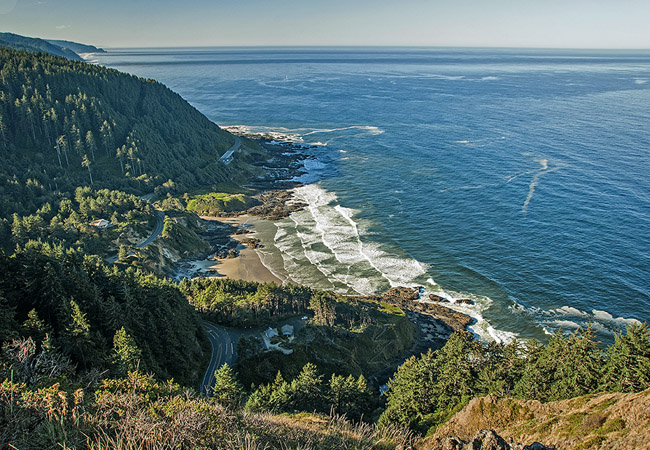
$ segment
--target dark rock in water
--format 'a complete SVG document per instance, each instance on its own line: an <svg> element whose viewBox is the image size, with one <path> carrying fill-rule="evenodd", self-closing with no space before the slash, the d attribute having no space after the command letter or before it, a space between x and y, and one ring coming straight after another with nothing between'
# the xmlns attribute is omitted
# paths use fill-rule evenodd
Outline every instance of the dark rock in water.
<svg viewBox="0 0 650 450"><path fill-rule="evenodd" d="M455 299L455 303L461 304L474 305L474 303L471 299L461 298L459 299Z"/></svg>
<svg viewBox="0 0 650 450"><path fill-rule="evenodd" d="M397 287L389 290L381 297L377 297L376 300L386 301L399 307L405 311L410 311L430 316L443 322L453 331L465 331L467 326L471 324L472 318L466 314L454 310L436 303L424 302L418 301L418 289L407 288L403 287Z"/></svg>
<svg viewBox="0 0 650 450"><path fill-rule="evenodd" d="M236 235L238 235L247 234L251 232L250 230L243 228L239 228L233 233Z"/></svg>
<svg viewBox="0 0 650 450"><path fill-rule="evenodd" d="M253 249L258 248L262 248L263 246L260 241L260 239L247 237L248 238L243 238L241 241L242 244L249 248Z"/></svg>
<svg viewBox="0 0 650 450"><path fill-rule="evenodd" d="M429 299L432 301L443 303L449 303L449 300L441 296L434 294L429 294Z"/></svg>
<svg viewBox="0 0 650 450"><path fill-rule="evenodd" d="M419 288L412 288L404 287L398 286L400 287L394 287L392 288L382 295L382 299L389 299L412 300L419 300Z"/></svg>
<svg viewBox="0 0 650 450"><path fill-rule="evenodd" d="M276 190L264 191L254 197L262 204L250 208L247 212L248 214L272 221L282 219L287 217L293 212L304 209L307 204L293 201L293 196L292 192L285 190Z"/></svg>
<svg viewBox="0 0 650 450"><path fill-rule="evenodd" d="M418 302L414 304L415 310L432 316L444 322L455 331L462 331L466 330L466 327L471 324L472 320L470 316L441 305L429 303L424 303Z"/></svg>

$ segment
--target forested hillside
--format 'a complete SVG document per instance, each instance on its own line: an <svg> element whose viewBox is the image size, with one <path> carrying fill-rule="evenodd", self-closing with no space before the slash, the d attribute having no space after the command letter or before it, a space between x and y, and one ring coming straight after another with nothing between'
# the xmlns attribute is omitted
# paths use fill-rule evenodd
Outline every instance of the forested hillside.
<svg viewBox="0 0 650 450"><path fill-rule="evenodd" d="M70 45L60 45L55 42L37 38L26 37L12 33L0 33L0 45L2 46L11 48L15 50L21 50L33 52L45 52L53 55L60 56L73 60L82 61L82 59Z"/></svg>
<svg viewBox="0 0 650 450"><path fill-rule="evenodd" d="M0 48L0 153L3 163L0 167L0 218L5 236L13 213L23 216L33 214L44 204L71 195L78 186L115 189L142 195L156 189L181 190L204 187L245 175L249 169L244 163L222 164L218 159L235 141L232 135L222 130L175 93L156 81L142 79L110 69L40 53L36 54ZM262 151L249 141L242 139L254 151Z"/></svg>
<svg viewBox="0 0 650 450"><path fill-rule="evenodd" d="M87 53L106 53L106 51L101 48L96 47L92 45L84 44L79 43L65 40L59 40L47 39L47 42L63 48L71 50L78 54Z"/></svg>
<svg viewBox="0 0 650 450"><path fill-rule="evenodd" d="M32 242L9 257L0 254L0 342L7 343L15 339L29 339L42 358L40 366L35 359L32 376L48 376L48 371L42 364L49 359L70 362L57 366L69 371L63 375L107 370L116 375L123 375L139 366L140 370L157 374L161 378L173 378L189 386L195 385L203 373L205 361L203 351L209 347L198 317L173 283L129 269L125 271L106 266L101 259L59 246L53 246Z"/></svg>
<svg viewBox="0 0 650 450"><path fill-rule="evenodd" d="M441 350L410 358L399 368L390 381L386 408L379 422L404 424L424 432L444 423L473 398L493 394L497 396L545 402L563 400L600 392L640 392L650 388L650 331L646 324L634 323L615 338L615 343L604 349L599 346L592 329L580 330L570 335L555 333L546 347L535 341L524 343L516 341L506 345L494 343L484 345L477 341L468 333L455 333Z"/></svg>

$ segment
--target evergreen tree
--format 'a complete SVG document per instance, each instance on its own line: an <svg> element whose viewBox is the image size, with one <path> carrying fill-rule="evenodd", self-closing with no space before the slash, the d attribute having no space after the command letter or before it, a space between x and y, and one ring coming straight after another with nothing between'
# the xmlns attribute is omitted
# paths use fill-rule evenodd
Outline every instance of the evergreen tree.
<svg viewBox="0 0 650 450"><path fill-rule="evenodd" d="M118 261L122 262L126 262L128 258L129 252L129 250L127 246L122 244L119 248L118 257Z"/></svg>
<svg viewBox="0 0 650 450"><path fill-rule="evenodd" d="M91 185L93 184L92 173L90 168L91 164L91 162L89 158L84 153L81 164L82 166L87 168L90 182L90 186Z"/></svg>
<svg viewBox="0 0 650 450"><path fill-rule="evenodd" d="M44 321L39 318L36 309L31 309L28 313L27 318L23 324L22 327L26 334L30 336L37 342L41 342L45 337L50 330L47 326Z"/></svg>
<svg viewBox="0 0 650 450"><path fill-rule="evenodd" d="M240 405L243 395L243 388L237 379L233 371L227 363L215 371L215 383L211 391L211 395L222 405L230 408L234 408Z"/></svg>
<svg viewBox="0 0 650 450"><path fill-rule="evenodd" d="M86 338L89 336L90 326L86 314L82 312L78 304L74 300L70 300L71 318L71 323L67 330L71 335L77 338Z"/></svg>
<svg viewBox="0 0 650 450"><path fill-rule="evenodd" d="M435 410L437 403L435 387L435 383L438 376L434 362L434 353L430 350L418 358L414 356L405 361L398 369L388 384L389 388L386 394L387 403L386 408L379 419L379 423L384 425L392 423L415 426L423 420L427 414Z"/></svg>
<svg viewBox="0 0 650 450"><path fill-rule="evenodd" d="M578 330L570 336L565 336L559 331L551 337L548 345L540 351L533 346L534 353L529 356L524 374L518 382L515 388L515 394L521 398L548 401L567 399L595 391L599 381L599 376L602 365L602 354L593 338L594 334L592 328L585 330Z"/></svg>
<svg viewBox="0 0 650 450"><path fill-rule="evenodd" d="M329 381L327 399L334 412L338 414L344 414L351 419L355 420L359 420L364 412L372 402L371 394L368 388L366 379L361 374L356 380L351 374L346 377L334 374L333 373Z"/></svg>
<svg viewBox="0 0 650 450"><path fill-rule="evenodd" d="M118 373L124 375L129 372L135 371L137 368L142 355L141 351L136 344L133 338L128 334L123 326L116 331L113 340L113 349L114 353L113 358L113 362L117 369Z"/></svg>
<svg viewBox="0 0 650 450"><path fill-rule="evenodd" d="M602 376L602 390L616 392L638 392L650 388L650 331L646 323L641 324L633 323L627 327L625 333L616 334L614 343L607 350Z"/></svg>
<svg viewBox="0 0 650 450"><path fill-rule="evenodd" d="M0 343L12 340L18 337L18 324L15 319L15 308L11 306L0 291Z"/></svg>

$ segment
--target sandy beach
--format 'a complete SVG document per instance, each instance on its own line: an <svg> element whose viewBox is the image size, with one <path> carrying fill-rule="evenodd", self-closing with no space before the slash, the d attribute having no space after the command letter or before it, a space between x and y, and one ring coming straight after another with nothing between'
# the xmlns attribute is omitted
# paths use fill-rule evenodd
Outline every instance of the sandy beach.
<svg viewBox="0 0 650 450"><path fill-rule="evenodd" d="M206 260L193 262L194 266L204 272L211 271L216 271L221 276L231 279L241 279L246 281L265 282L272 282L281 285L282 281L272 274L262 263L255 249L251 249L241 244L238 247L240 251L238 258L231 258L219 259L214 261ZM213 220L236 225L241 228L248 228L253 231L254 223L257 219L248 215L233 217L201 217L205 220ZM251 237L252 232L248 234L232 235L232 238L239 241L247 237Z"/></svg>

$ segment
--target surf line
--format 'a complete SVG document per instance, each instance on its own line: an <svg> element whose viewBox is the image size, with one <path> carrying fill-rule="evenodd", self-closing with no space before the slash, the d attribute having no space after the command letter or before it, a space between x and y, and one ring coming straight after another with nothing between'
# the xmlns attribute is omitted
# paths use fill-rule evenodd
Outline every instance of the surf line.
<svg viewBox="0 0 650 450"><path fill-rule="evenodd" d="M523 204L522 209L522 214L526 215L529 204L532 198L541 176L559 169L565 166L559 165L549 169L547 159L533 159L537 162L543 166L538 171L533 177L529 185L529 191L527 196Z"/></svg>

